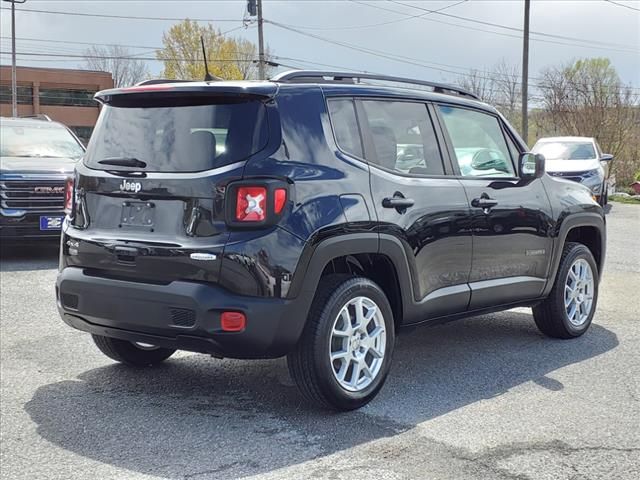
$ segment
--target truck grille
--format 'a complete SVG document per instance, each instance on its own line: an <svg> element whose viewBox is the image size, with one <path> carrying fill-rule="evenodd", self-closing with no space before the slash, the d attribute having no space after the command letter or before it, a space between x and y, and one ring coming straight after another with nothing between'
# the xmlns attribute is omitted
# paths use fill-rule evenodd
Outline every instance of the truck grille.
<svg viewBox="0 0 640 480"><path fill-rule="evenodd" d="M43 211L59 211L64 208L65 184L64 180L30 180L4 180L0 181L0 205L4 209Z"/></svg>

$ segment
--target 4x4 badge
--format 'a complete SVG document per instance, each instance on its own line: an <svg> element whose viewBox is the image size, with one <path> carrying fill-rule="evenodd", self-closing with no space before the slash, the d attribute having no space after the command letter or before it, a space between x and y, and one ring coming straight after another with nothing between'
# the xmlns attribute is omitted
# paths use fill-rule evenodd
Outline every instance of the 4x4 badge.
<svg viewBox="0 0 640 480"><path fill-rule="evenodd" d="M129 182L125 180L123 180L119 187L121 191L129 191L137 193L140 191L142 187L140 182Z"/></svg>

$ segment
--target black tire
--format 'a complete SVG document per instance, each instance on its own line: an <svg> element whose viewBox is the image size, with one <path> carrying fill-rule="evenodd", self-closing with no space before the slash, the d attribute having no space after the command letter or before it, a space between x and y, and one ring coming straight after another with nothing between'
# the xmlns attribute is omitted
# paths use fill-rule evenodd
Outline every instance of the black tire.
<svg viewBox="0 0 640 480"><path fill-rule="evenodd" d="M553 287L547 299L533 308L533 316L536 324L540 331L549 337L563 339L568 339L580 336L587 331L592 321L597 305L599 277L596 263L591 252L584 244L570 242L565 244ZM585 321L581 325L576 325L570 321L565 306L565 286L569 274L569 270L579 258L585 260L590 266L593 278L593 297L590 311Z"/></svg>
<svg viewBox="0 0 640 480"><path fill-rule="evenodd" d="M322 406L337 410L353 410L361 407L373 399L382 387L390 368L395 339L393 314L387 298L379 286L367 278L339 274L322 277L310 310L305 328L296 349L286 357L290 373L304 397ZM349 391L341 386L333 371L334 365L330 359L331 351L331 333L342 309L349 301L358 297L365 297L375 303L383 317L382 322L385 328L386 340L384 351L378 372L369 385L358 391ZM350 358L345 360L349 371ZM351 375L355 376L352 370Z"/></svg>
<svg viewBox="0 0 640 480"><path fill-rule="evenodd" d="M97 346L105 355L114 360L125 364L138 367L155 365L169 358L175 351L174 349L169 349L157 347L155 348L142 348L131 342L113 338L96 335L92 335L93 340Z"/></svg>

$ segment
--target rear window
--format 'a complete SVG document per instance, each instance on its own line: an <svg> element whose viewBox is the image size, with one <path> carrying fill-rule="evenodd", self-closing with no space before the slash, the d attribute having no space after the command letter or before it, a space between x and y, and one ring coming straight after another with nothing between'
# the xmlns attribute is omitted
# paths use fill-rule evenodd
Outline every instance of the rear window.
<svg viewBox="0 0 640 480"><path fill-rule="evenodd" d="M264 148L268 139L265 105L257 101L238 102L201 105L147 107L143 108L104 106L89 145L85 159L87 166L98 169L139 170L154 172L196 172L215 168L243 160ZM145 163L145 167L112 166L104 163L110 159L136 159Z"/></svg>

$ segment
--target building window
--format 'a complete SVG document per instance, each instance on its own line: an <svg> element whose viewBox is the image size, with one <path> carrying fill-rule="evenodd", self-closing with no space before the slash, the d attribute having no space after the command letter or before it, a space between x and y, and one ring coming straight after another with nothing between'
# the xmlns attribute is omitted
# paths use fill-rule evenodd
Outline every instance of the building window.
<svg viewBox="0 0 640 480"><path fill-rule="evenodd" d="M17 86L17 104L26 104L31 105L33 100L33 90L31 86ZM12 104L12 96L11 85L4 85L0 85L0 103L5 104Z"/></svg>
<svg viewBox="0 0 640 480"><path fill-rule="evenodd" d="M74 106L84 106L95 107L99 104L92 98L97 91L74 89L48 88L40 88L39 97L40 105Z"/></svg>

